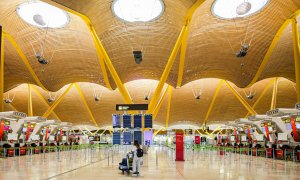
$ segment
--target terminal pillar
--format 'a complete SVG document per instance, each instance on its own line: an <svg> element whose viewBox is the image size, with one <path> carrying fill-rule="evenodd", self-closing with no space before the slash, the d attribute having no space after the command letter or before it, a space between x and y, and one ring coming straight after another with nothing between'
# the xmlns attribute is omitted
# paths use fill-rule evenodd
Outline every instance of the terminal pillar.
<svg viewBox="0 0 300 180"><path fill-rule="evenodd" d="M181 132L177 132L176 135L176 161L184 161L184 134Z"/></svg>

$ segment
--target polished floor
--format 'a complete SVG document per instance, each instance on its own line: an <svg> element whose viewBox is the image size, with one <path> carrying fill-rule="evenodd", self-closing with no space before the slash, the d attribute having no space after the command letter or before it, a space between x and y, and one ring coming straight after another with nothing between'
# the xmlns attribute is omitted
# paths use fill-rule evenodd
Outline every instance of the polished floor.
<svg viewBox="0 0 300 180"><path fill-rule="evenodd" d="M131 179L135 178L152 179L206 179L210 180L223 179L235 179L239 180L250 179L270 179L268 180L284 179L291 180L296 179L300 179L300 163L288 162L280 160L267 159L263 157L251 157L244 155L231 155L221 156L214 152L198 152L186 151L186 161L182 162L178 162L174 161L174 151L170 149L162 147L152 147L147 155L144 156L142 169L140 177L133 177L129 175L123 175L118 169L118 164L129 149L115 147L114 149L103 149L91 151L87 150L68 152L43 154L30 156L17 157L4 159L0 159L0 180L37 179L64 179L68 180L81 179L85 180L108 179Z"/></svg>

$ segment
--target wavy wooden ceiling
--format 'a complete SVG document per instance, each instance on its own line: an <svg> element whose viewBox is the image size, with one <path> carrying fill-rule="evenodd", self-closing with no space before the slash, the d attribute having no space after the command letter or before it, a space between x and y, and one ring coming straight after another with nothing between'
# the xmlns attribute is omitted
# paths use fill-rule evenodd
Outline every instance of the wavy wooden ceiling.
<svg viewBox="0 0 300 180"><path fill-rule="evenodd" d="M194 81L185 85L181 88L177 89L173 89L171 100L170 118L169 125L181 123L192 124L198 124L202 123L204 119L220 79L209 78ZM111 114L118 113L115 109L115 104L123 102L118 90L111 91L101 86L90 83L77 83L84 94L84 96L88 103L89 107L99 126L106 126L111 124ZM246 116L247 112L245 108L236 98L224 83L221 88L207 122L234 120L234 119ZM75 87L73 87L58 106L53 110L61 120L71 122L75 124L79 124L94 125ZM135 103L147 103L148 101L144 100L144 96L150 92L150 100L153 92L159 81L151 80L137 80L126 83L125 85L132 98ZM277 107L293 108L296 102L296 96L295 83L283 78L279 78L278 82ZM11 98L15 94L15 99L12 104L16 109L23 112L27 112L27 85L21 85L9 91L5 95L9 94ZM245 94L250 94L251 88L243 89L239 88L231 83L232 85L252 107L266 86L272 79L265 79L254 84L251 92L255 94L253 100L248 100ZM255 111L260 114L265 114L270 108L272 96L273 84L268 89L266 93L256 106ZM45 104L35 91L32 91L33 97L33 109L34 115L42 115L52 103ZM164 125L166 121L166 116L168 100L168 93L164 100L161 108L154 123ZM49 98L49 93L36 86L37 90L41 93L45 100ZM196 100L193 93L193 88L196 93L201 89L202 93L200 101ZM66 88L66 86L55 93L51 93L51 96L59 97ZM93 94L101 94L101 101L95 102ZM12 108L6 104L6 110L11 110ZM50 118L56 118L52 112Z"/></svg>
<svg viewBox="0 0 300 180"><path fill-rule="evenodd" d="M203 79L204 78L217 78L229 80L239 87L245 87L253 78L275 34L285 20L300 8L300 2L289 0L270 0L270 4L259 13L250 17L234 20L222 20L213 16L210 10L213 0L206 0L196 11L191 22L183 80L183 87L174 91L172 99L171 123L182 121L202 122L204 118L216 87L219 80ZM159 80L184 22L185 14L196 0L164 0L166 7L164 14L154 22L144 23L126 23L117 19L111 12L111 6L112 0L78 0L74 1L64 0L56 0L57 3L64 5L89 17L113 64L123 83L129 82L126 85L135 103L143 101L144 94L149 88L154 91L157 81L133 81L140 79L150 79ZM29 25L19 18L14 9L26 0L1 0L0 5L0 21L3 29L13 37L24 52L36 74L47 89L60 92L65 85L74 82L88 82L95 83L105 86L91 34L86 25L78 16L70 14L70 22L65 28L47 30L45 53L48 60L53 55L51 62L45 66L40 65L35 59L31 44L36 48L40 46L46 31ZM261 92L266 82L272 77L284 77L294 81L293 43L291 36L291 27L288 26L279 40L265 69L259 79L263 80L254 85L259 87L257 92ZM5 92L11 89L20 91L20 100L16 99L13 104L18 110L26 111L26 86L17 86L23 83L35 83L33 79L22 62L15 49L9 41L5 39ZM111 115L114 111L114 103L123 102L118 90L110 91L101 86L95 86L103 90L103 100L96 104L93 99L93 89L89 83L78 83L82 90L99 125L109 124ZM244 116L247 112L243 106L238 102L224 84L208 121L226 120ZM72 89L55 111L61 119L77 123L91 123L90 118L86 111L76 90ZM291 107L296 103L295 93L291 82L284 80L278 85L283 91L278 96L278 106ZM240 47L239 39L244 39L248 24L248 42L253 34L251 46L248 55L242 60L237 59L234 54ZM204 96L199 103L196 103L192 95L191 86L199 83L202 87ZM260 113L265 113L268 109L271 96L271 89L255 109ZM176 85L179 60L178 55L167 81L172 86ZM132 55L132 50L143 49L144 59L141 65L135 64ZM166 114L167 104L165 101L157 118L158 122L164 124ZM37 115L42 114L46 107L42 102L40 108L34 108ZM38 88L46 100L47 93ZM108 77L114 89L115 87L112 78ZM38 98L34 98L34 102L39 101ZM248 104L253 105L255 99ZM245 66L240 67L241 61ZM12 108L6 105L7 110ZM239 90L242 95L244 90Z"/></svg>

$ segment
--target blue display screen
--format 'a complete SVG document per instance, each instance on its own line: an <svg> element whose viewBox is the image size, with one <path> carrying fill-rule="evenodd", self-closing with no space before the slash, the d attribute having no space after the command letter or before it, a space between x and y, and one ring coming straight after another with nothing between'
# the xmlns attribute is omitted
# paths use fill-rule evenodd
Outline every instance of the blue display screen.
<svg viewBox="0 0 300 180"><path fill-rule="evenodd" d="M134 140L138 140L139 144L143 143L142 142L142 131L134 131Z"/></svg>
<svg viewBox="0 0 300 180"><path fill-rule="evenodd" d="M121 133L119 132L113 132L113 144L119 144L120 146L121 142Z"/></svg>
<svg viewBox="0 0 300 180"><path fill-rule="evenodd" d="M292 130L292 127L290 123L286 123L285 126L286 124L286 129L288 130Z"/></svg>
<svg viewBox="0 0 300 180"><path fill-rule="evenodd" d="M123 144L128 144L126 145L131 144L132 140L132 136L131 132L124 132L123 135Z"/></svg>
<svg viewBox="0 0 300 180"><path fill-rule="evenodd" d="M144 128L152 128L153 126L152 114L145 114L144 117Z"/></svg>
<svg viewBox="0 0 300 180"><path fill-rule="evenodd" d="M142 128L142 115L141 114L138 114L134 115L134 128Z"/></svg>
<svg viewBox="0 0 300 180"><path fill-rule="evenodd" d="M123 128L131 128L131 115L123 115Z"/></svg>
<svg viewBox="0 0 300 180"><path fill-rule="evenodd" d="M120 128L121 126L120 118L120 114L113 114L112 117L112 122L113 126L112 124L113 128Z"/></svg>

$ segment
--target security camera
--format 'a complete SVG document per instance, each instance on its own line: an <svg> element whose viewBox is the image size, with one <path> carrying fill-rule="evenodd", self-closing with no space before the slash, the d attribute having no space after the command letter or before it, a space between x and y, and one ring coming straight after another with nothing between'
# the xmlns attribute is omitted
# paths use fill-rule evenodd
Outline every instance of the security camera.
<svg viewBox="0 0 300 180"><path fill-rule="evenodd" d="M240 58L241 57L245 57L246 56L249 49L249 45L248 44L244 44L244 46L243 44L239 52L236 53L236 57Z"/></svg>
<svg viewBox="0 0 300 180"><path fill-rule="evenodd" d="M247 96L247 99L251 100L255 97L253 96L255 95L251 94Z"/></svg>
<svg viewBox="0 0 300 180"><path fill-rule="evenodd" d="M96 97L98 96L94 97L94 100L97 101L95 102L100 101L100 97Z"/></svg>
<svg viewBox="0 0 300 180"><path fill-rule="evenodd" d="M10 99L4 99L4 102L8 104L13 102L12 101L11 99Z"/></svg>
<svg viewBox="0 0 300 180"><path fill-rule="evenodd" d="M49 98L47 99L49 103L51 103L55 101L55 99L53 98Z"/></svg>
<svg viewBox="0 0 300 180"><path fill-rule="evenodd" d="M37 53L36 56L37 59L40 64L44 64L42 65L48 64L48 60L47 60L39 53Z"/></svg>
<svg viewBox="0 0 300 180"><path fill-rule="evenodd" d="M141 63L143 59L142 58L142 51L133 51L134 61L135 59L136 64L140 64Z"/></svg>

